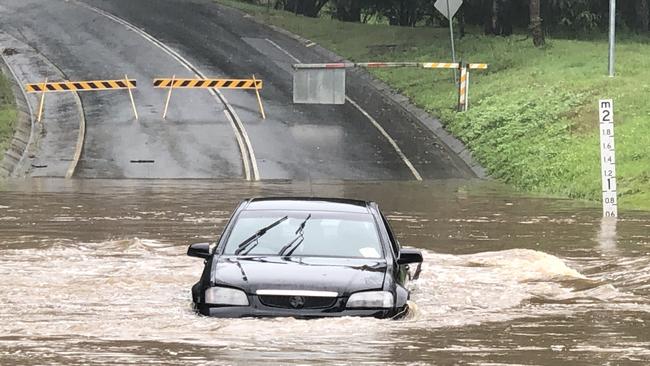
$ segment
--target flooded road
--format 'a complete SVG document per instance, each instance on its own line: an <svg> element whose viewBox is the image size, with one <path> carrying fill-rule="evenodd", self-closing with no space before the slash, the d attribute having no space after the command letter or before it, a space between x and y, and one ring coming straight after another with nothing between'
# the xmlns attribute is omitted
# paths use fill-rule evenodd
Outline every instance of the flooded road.
<svg viewBox="0 0 650 366"><path fill-rule="evenodd" d="M43 364L287 364L522 364L541 365L650 364L650 212L622 212L618 225L600 221L601 208L574 201L522 196L492 183L466 181L370 183L267 183L253 184L206 181L177 181L31 180L0 184L0 365ZM200 260L185 257L186 244L215 239L238 201L244 197L268 195L333 196L376 200L387 215L403 245L424 249L425 261L421 278L411 284L416 311L404 321L347 318L315 320L224 320L199 317L191 311L190 286L197 281L203 266Z"/></svg>

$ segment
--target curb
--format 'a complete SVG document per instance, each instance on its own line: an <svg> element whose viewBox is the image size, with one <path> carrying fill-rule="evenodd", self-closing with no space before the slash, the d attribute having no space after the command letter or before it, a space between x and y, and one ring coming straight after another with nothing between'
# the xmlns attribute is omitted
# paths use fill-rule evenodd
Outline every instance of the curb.
<svg viewBox="0 0 650 366"><path fill-rule="evenodd" d="M0 177L9 177L15 174L16 167L23 161L28 150L29 145L32 143L34 124L32 111L24 91L20 85L16 75L11 68L4 56L0 52L0 69L8 78L11 84L11 88L15 99L17 112L15 130L13 138L8 150L4 153L4 157L0 165Z"/></svg>
<svg viewBox="0 0 650 366"><path fill-rule="evenodd" d="M0 166L0 176L19 177L34 175L33 161L41 151L43 141L50 135L46 131L46 123L40 123L36 121L33 102L28 96L23 86L26 71L29 75L38 73L55 74L57 79L67 80L65 73L44 55L23 42L6 33L0 32L1 35L7 39L7 47L16 47L25 58L11 59L0 53L2 60L0 66L7 74L12 76L11 82L15 97L18 111L18 120L12 145L5 154L5 158ZM68 102L72 108L76 109L76 115L72 114L62 121L70 122L75 127L69 126L72 136L63 136L70 141L69 148L65 148L67 152L62 160L71 162L65 166L60 166L46 174L37 176L59 177L72 178L82 154L85 140L86 124L82 101L78 93L75 91ZM61 151L57 147L47 154L57 154ZM78 132L74 125L77 117L79 119ZM57 158L48 155L44 158L51 158L58 162Z"/></svg>
<svg viewBox="0 0 650 366"><path fill-rule="evenodd" d="M424 110L416 106L405 96L393 90L389 85L373 76L373 75L362 69L351 71L358 77L366 82L379 93L399 106L405 113L410 115L434 134L437 138L460 158L479 179L487 179L488 175L486 171L472 156L471 151L467 148L463 142L458 139L446 130L440 120L432 116ZM245 18L295 40L319 54L332 62L352 62L312 41L282 28L267 23L239 9L220 4L241 13Z"/></svg>

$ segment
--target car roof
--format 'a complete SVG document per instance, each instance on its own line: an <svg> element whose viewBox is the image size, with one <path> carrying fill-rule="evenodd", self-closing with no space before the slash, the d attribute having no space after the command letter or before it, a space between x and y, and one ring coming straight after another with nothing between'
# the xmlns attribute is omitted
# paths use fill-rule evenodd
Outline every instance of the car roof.
<svg viewBox="0 0 650 366"><path fill-rule="evenodd" d="M243 209L247 211L254 210L272 210L295 211L322 211L337 212L360 213L369 213L372 202L351 199L333 198L309 197L273 197L271 198L255 198L247 200L247 204Z"/></svg>

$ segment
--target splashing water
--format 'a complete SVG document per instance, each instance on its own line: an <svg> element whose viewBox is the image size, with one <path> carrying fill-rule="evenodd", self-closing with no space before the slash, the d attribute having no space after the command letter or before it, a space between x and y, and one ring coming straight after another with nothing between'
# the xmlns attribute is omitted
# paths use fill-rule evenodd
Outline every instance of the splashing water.
<svg viewBox="0 0 650 366"><path fill-rule="evenodd" d="M0 225L0 364L31 364L36 359L48 364L183 364L206 363L237 364L302 363L345 364L456 363L459 359L471 363L521 363L580 358L599 365L603 359L643 364L650 359L650 258L647 254L647 220L644 216L620 222L614 243L598 253L597 216L589 221L572 212L509 212L519 206L510 196L500 212L493 211L500 198L449 194L450 202L431 202L430 190L399 185L374 192L382 200L406 188L424 203L414 200L384 207L402 241L423 249L425 259L419 279L410 283L412 312L401 321L353 318L308 320L282 319L214 319L197 316L191 309L190 287L199 279L203 263L185 255L188 242L214 240L229 214L234 202L203 199L233 194L204 187L188 194L184 187L162 187L160 193L130 193L121 186L118 194L98 182L104 195L74 194L75 204L70 203L70 194L11 194L3 202ZM373 185L357 187L344 186L350 196L361 195L354 189L379 189ZM260 195L259 188L238 187L240 195ZM323 190L339 189L328 184ZM547 244L537 245L545 236ZM299 187L292 193L303 194Z"/></svg>

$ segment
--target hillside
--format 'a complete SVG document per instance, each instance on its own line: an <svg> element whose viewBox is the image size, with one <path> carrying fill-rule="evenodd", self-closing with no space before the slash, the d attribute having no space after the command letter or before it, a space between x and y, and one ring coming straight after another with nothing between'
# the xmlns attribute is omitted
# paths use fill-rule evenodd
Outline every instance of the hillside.
<svg viewBox="0 0 650 366"><path fill-rule="evenodd" d="M450 131L467 144L475 157L489 172L491 176L523 190L596 201L600 199L600 166L597 101L601 98L613 98L615 103L618 182L621 209L650 209L650 61L650 39L630 36L619 41L617 52L617 77L607 78L607 43L604 36L597 40L581 41L548 38L545 48L535 49L525 33L507 37L485 37L479 31L471 31L456 44L460 59L470 62L485 62L490 64L489 70L472 72L470 91L470 112L455 113L456 93L451 72L442 70L402 69L372 70L375 75L440 119ZM228 0L218 2L244 10L258 19L283 28L312 40L351 60L358 61L450 61L448 30L420 27L413 28L340 22L325 18L309 18Z"/></svg>

